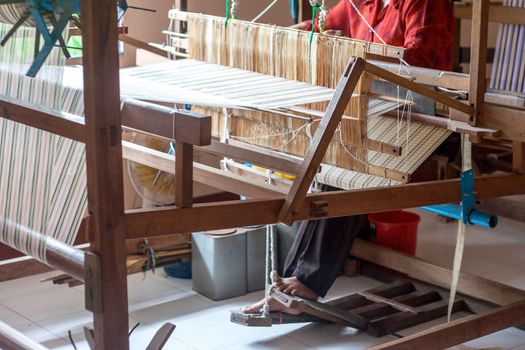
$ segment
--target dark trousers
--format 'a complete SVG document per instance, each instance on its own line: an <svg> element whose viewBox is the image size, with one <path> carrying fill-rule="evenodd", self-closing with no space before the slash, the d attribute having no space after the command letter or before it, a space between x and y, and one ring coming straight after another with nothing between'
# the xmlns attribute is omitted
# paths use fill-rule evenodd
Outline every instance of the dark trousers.
<svg viewBox="0 0 525 350"><path fill-rule="evenodd" d="M284 265L283 277L290 277L294 276L301 282L323 298L344 267L344 263L348 256L353 243L366 220L366 216L362 215L351 216L314 221L306 221L301 223L296 237Z"/></svg>

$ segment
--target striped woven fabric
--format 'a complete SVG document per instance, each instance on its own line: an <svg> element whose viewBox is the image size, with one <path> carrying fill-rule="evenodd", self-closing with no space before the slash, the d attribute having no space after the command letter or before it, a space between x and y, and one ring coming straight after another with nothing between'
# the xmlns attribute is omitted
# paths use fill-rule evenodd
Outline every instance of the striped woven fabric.
<svg viewBox="0 0 525 350"><path fill-rule="evenodd" d="M380 116L368 119L368 134L370 138L392 144L401 144L405 153L402 157L391 156L368 150L368 164L380 166L410 174L414 173L421 164L450 136L451 132L442 128L418 122L403 122L399 124L396 118ZM317 180L321 183L348 190L355 189L401 185L403 183L377 176L365 174L329 165L324 164L321 171L317 176Z"/></svg>
<svg viewBox="0 0 525 350"><path fill-rule="evenodd" d="M499 29L490 86L491 89L515 92L516 93L525 94L525 26L512 24L500 24ZM503 0L503 6L525 8L525 0Z"/></svg>
<svg viewBox="0 0 525 350"><path fill-rule="evenodd" d="M87 206L87 198L84 145L61 137L2 118L0 119L0 240L26 254L45 262L45 241L41 233L69 244L73 243ZM26 78L25 73L33 57L34 29L22 27L0 52L0 95L6 96L79 115L83 113L82 90L62 87L64 59L57 48L47 62L56 66L44 66L36 79ZM4 35L9 26L0 23L0 35Z"/></svg>

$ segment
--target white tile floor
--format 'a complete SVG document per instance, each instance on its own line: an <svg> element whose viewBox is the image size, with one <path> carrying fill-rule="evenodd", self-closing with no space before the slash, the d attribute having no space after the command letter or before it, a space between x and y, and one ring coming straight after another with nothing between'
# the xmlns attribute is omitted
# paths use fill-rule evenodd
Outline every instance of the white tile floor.
<svg viewBox="0 0 525 350"><path fill-rule="evenodd" d="M129 277L130 328L140 321L140 325L130 337L131 349L143 349L156 331L163 323L169 321L178 326L168 344L166 349L347 349L362 349L378 343L388 341L392 337L374 338L347 327L323 324L304 324L277 326L270 328L246 328L229 323L229 311L260 299L262 291L220 302L214 302L192 291L191 281L171 279L164 276L160 270L157 275L147 274L146 278L140 274ZM72 349L68 339L69 329L79 349L89 349L83 338L82 328L91 324L91 314L83 310L83 287L70 288L38 282L50 273L0 284L0 319L48 347L56 349ZM503 219L497 229L490 231L470 227L467 232L463 271L493 279L525 290L525 275L523 268L525 261L525 224ZM438 223L433 215L419 212L423 219L419 228L418 255L434 263L445 266L451 266L457 225ZM500 348L504 349L525 350L525 332L512 328L467 343L468 349ZM340 277L330 291L328 298L335 297L375 286L379 282L363 277L352 278ZM417 331L419 326L399 333L408 334ZM445 321L441 319L428 324L434 324Z"/></svg>

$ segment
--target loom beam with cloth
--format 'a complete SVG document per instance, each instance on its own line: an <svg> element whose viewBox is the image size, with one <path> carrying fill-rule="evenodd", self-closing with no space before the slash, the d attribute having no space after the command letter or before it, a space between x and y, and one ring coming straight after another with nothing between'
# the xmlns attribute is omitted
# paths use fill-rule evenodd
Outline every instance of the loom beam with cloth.
<svg viewBox="0 0 525 350"><path fill-rule="evenodd" d="M296 108L299 103L266 105L260 101L234 99L197 90L198 82L184 81L179 86L153 78L161 72L140 77L144 72L143 68L118 73L116 15L113 1L82 2L84 41L84 80L80 70L65 69L63 77L51 90L49 81L41 80L45 91L58 91L68 97L59 101L77 101L83 92L84 108L66 108L57 104L48 107L35 96L29 102L24 91L15 97L2 97L2 116L14 131L24 123L37 136L49 137L55 134L69 139L75 147L82 147L77 152L60 138L45 141L68 153L84 155L82 143L86 144L87 180L91 244L91 253L86 254L40 233L46 225L30 226L24 231L18 226L3 232L3 242L24 250L26 237L45 237L36 242L48 241L54 244L40 244L40 256L31 250L26 252L59 269L66 269L67 263L74 261L78 276L86 282L86 307L94 313L94 332L87 332L99 348L128 348L126 295L125 240L232 227L323 218L460 201L459 180L438 181L362 189L325 193L306 194L334 135L340 132L339 145L348 144L344 157L338 157L337 151L328 154L324 161L338 167L371 175L368 152L389 152L388 142L372 139L367 126L373 105L365 80L358 81L364 72L405 87L459 111L450 119L419 115L421 120L481 138L488 137L513 141L516 149L516 173L476 178L476 189L479 199L525 192L523 126L513 121L523 117L523 110L484 103L484 56L480 54L486 34L482 29L487 20L488 1L481 1L474 4L473 51L477 54L472 76L452 76L406 66L416 82L390 71L399 72L397 52L388 60L388 48L379 46L379 52L351 51L348 58L357 55L346 68L340 67L340 76L334 77L317 70L314 84L307 86L284 80L280 82L317 94L323 91L331 97L314 101L307 99L311 106ZM301 150L286 149L286 154L236 142L231 136L248 137L245 133L225 128L231 134L217 132L221 127L214 127L217 136L229 139L228 144L211 139L212 122L209 118L129 99L122 102L119 93L119 80L123 97L150 100L162 98L163 91L172 92L163 102L195 104L211 112L218 107L255 113L247 116L258 121L272 115L271 124L280 116L298 123L320 123L312 132L313 139ZM519 323L525 308L521 292L481 279L467 279L458 286L458 291L503 306L389 344L380 348L395 348L396 344L440 348L450 346ZM175 206L171 207L124 211L122 200L122 154L120 130L122 126L176 142L175 156L124 142L124 155L169 173L175 168ZM282 189L193 163L193 154L206 150L297 176L289 189ZM361 245L353 254L364 260L396 266L413 276L448 288L450 275L442 271L441 277L417 269L423 262L398 254L394 260L391 252ZM192 204L191 180L198 177L203 181L212 181L223 189L241 188L252 193L248 200L200 204ZM428 89L418 83L469 91L469 105L453 99L446 94ZM358 42L319 36L315 45L330 44L329 48L365 45ZM275 75L280 66L273 63L277 55L255 58L249 52L242 60L277 69L269 73ZM49 159L51 174L83 174L83 165L76 167L74 172L64 171L63 158ZM58 197L74 195L56 180L41 185L57 195L49 199L55 204ZM225 74L239 74L247 79L270 80L275 78L222 68ZM475 322L492 323L474 334L464 331ZM306 58L294 73L312 71ZM22 201L11 196L10 208L19 208ZM1 183L4 191L15 183L3 177ZM65 221L45 235L64 231ZM235 33L236 21L231 20L225 30ZM332 85L320 87L320 77L331 80ZM408 104L395 98L395 107ZM309 41L297 39L298 47L305 44ZM6 340L5 332L0 329L0 339ZM427 263L426 271L438 271ZM43 77L48 77L53 68L49 67ZM210 82L203 78L202 85L209 87ZM323 66L330 71L334 68L328 63ZM370 58L387 62L371 63ZM239 40L229 40L229 44L239 44ZM19 73L7 72L25 80ZM179 100L175 97L178 92L184 94ZM340 119L345 124L337 131ZM40 153L41 159L47 161L46 154ZM51 250L58 259L50 259ZM109 15L99 17L99 10ZM75 231L75 224L65 229ZM78 194L86 193L81 185ZM180 64L200 64L189 61ZM444 337L442 331L453 335Z"/></svg>

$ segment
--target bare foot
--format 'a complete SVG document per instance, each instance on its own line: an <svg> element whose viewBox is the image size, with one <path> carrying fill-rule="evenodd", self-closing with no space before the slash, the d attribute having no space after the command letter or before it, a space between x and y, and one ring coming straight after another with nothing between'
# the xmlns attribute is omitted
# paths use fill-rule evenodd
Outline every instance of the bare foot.
<svg viewBox="0 0 525 350"><path fill-rule="evenodd" d="M274 299L275 298L270 297L269 300L270 312L281 312L296 315L301 313L299 310L286 307ZM241 312L248 314L253 314L260 313L263 308L265 303L265 299L262 300L250 306L247 306L241 309Z"/></svg>
<svg viewBox="0 0 525 350"><path fill-rule="evenodd" d="M281 292L311 300L316 300L320 297L312 290L299 281L296 277L282 278L280 277L276 280L275 285Z"/></svg>

